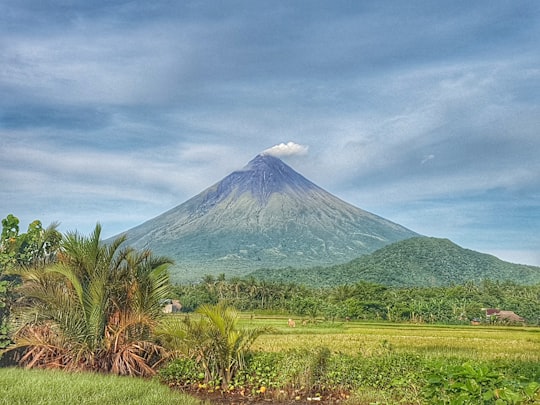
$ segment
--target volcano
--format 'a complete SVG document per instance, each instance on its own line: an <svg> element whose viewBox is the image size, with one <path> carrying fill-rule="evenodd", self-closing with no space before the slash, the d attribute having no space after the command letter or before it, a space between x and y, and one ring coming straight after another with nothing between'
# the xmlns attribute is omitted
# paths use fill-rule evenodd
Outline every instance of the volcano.
<svg viewBox="0 0 540 405"><path fill-rule="evenodd" d="M203 275L223 273L228 276L240 276L260 268L272 268L291 267L300 268L338 264L346 262L394 242L419 235L409 229L347 203L316 185L298 173L278 158L267 154L260 154L240 170L233 172L217 183L180 205L144 223L125 232L128 244L138 249L149 248L156 254L168 256L176 261L170 272L173 281L199 281Z"/></svg>

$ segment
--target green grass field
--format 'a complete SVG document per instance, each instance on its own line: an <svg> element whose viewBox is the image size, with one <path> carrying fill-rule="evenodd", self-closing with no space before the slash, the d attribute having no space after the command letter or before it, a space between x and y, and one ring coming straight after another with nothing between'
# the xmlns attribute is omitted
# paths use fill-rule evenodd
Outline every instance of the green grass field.
<svg viewBox="0 0 540 405"><path fill-rule="evenodd" d="M193 398L171 390L166 386L160 384L156 381L147 381L139 378L121 377L110 375L99 375L87 373L70 373L48 370L29 370L17 368L0 368L0 404L4 405L74 405L105 405L109 404L138 405L142 404L157 405L177 404L188 405L200 405L201 402Z"/></svg>
<svg viewBox="0 0 540 405"><path fill-rule="evenodd" d="M275 328L275 333L264 335L258 338L253 348L262 351L281 351L295 348L324 346L336 352L369 356L378 353L382 345L392 348L395 352L416 354L427 357L461 357L468 360L486 361L499 360L540 362L540 328L534 327L447 325L372 323L348 322L312 322L302 325L302 320L296 319L296 327L292 328L287 326L287 318L274 316L255 316L243 315L242 324L246 326L256 326L267 325Z"/></svg>
<svg viewBox="0 0 540 405"><path fill-rule="evenodd" d="M433 398L424 402L421 392L423 383L428 377L420 370L402 363L418 357L420 369L426 364L455 365L469 363L484 366L517 380L540 382L540 327L444 325L343 322L310 322L304 325L301 319L296 319L294 329L288 326L288 319L283 317L249 317L243 318L244 325L267 325L275 327L275 333L261 336L255 343L254 350L277 352L300 348L328 347L335 354L341 353L365 358L366 367L364 372L373 376L379 373L379 377L364 379L366 385L350 399L351 404L390 404L399 402L408 403L429 403ZM526 401L522 403L540 403L540 397ZM399 372L405 374L400 382ZM381 383L385 386L384 390L379 389ZM386 385L385 380L392 380ZM448 381L446 375L443 380Z"/></svg>

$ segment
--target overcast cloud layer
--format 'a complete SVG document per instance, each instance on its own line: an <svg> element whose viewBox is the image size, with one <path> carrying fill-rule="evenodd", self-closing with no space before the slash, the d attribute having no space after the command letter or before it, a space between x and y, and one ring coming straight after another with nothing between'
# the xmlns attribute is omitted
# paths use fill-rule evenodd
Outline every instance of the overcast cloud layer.
<svg viewBox="0 0 540 405"><path fill-rule="evenodd" d="M214 2L184 1L0 1L0 217L12 213L21 219L23 230L35 218L46 224L60 220L62 229L88 233L99 220L107 237L117 234L176 206L245 164L260 152L277 154L306 177L346 201L426 235L448 238L462 246L493 254L510 261L540 265L540 2L536 1L236 1Z"/></svg>

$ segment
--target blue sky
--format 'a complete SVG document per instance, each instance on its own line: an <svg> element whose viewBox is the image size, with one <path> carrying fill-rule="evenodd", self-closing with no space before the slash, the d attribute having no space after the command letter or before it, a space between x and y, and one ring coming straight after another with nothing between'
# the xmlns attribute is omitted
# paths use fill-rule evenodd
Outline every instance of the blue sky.
<svg viewBox="0 0 540 405"><path fill-rule="evenodd" d="M540 2L536 1L171 1L60 1L4 0L0 6L0 217L12 213L21 219L23 229L35 218L46 224L60 220L62 229L88 233L99 220L107 237L122 232L187 200L273 145L291 142L303 153L284 155L283 160L312 181L346 201L426 235L448 238L464 247L493 254L510 261L540 265Z"/></svg>

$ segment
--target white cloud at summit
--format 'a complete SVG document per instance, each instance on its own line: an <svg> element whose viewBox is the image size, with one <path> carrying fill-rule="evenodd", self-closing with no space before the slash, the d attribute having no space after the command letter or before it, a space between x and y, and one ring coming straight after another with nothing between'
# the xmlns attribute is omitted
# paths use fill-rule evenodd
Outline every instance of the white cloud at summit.
<svg viewBox="0 0 540 405"><path fill-rule="evenodd" d="M184 201L244 165L257 154L281 143L309 147L306 153L283 156L284 161L312 181L346 201L427 235L446 237L467 248L495 254L504 259L540 265L540 139L538 133L540 126L540 3L535 1L411 2L228 1L224 2L40 1L0 2L0 217L13 212L25 226L35 218L47 223L60 220L62 230L90 231L98 220L107 236L126 230Z"/></svg>
<svg viewBox="0 0 540 405"><path fill-rule="evenodd" d="M290 141L286 143L281 143L273 146L263 151L262 154L271 155L277 157L281 157L297 155L307 155L309 147L304 145L300 145Z"/></svg>

